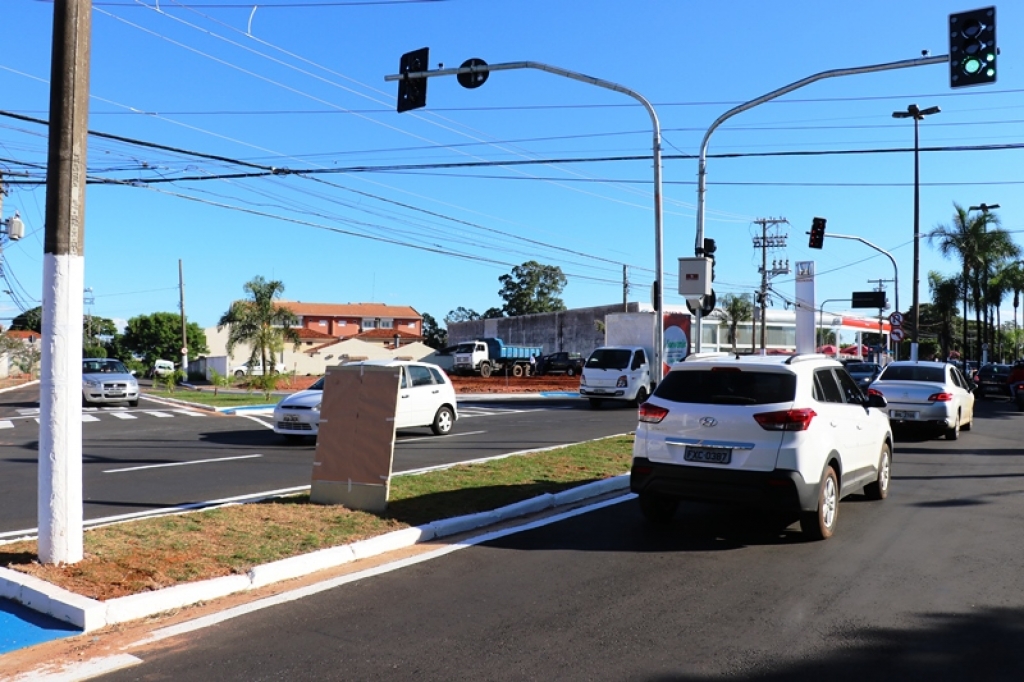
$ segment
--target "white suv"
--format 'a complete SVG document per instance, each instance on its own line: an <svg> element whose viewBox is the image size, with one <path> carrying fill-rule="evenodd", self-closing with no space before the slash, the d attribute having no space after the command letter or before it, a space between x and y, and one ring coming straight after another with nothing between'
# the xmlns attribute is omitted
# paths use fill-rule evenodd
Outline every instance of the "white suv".
<svg viewBox="0 0 1024 682"><path fill-rule="evenodd" d="M672 519L680 500L716 502L799 515L801 529L816 540L830 537L835 529L839 499L862 490L870 499L885 499L889 490L893 441L883 396L865 396L841 364L820 354L784 356L734 356L708 353L694 355L675 365L640 410L631 471L631 490L638 494L641 510L649 521L664 523Z"/></svg>

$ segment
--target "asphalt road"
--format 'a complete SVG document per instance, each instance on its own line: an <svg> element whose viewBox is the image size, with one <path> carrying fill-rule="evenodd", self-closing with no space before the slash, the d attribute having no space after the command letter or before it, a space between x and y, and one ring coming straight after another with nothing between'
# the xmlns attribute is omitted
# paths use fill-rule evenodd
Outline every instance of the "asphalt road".
<svg viewBox="0 0 1024 682"><path fill-rule="evenodd" d="M89 409L84 412L83 435L83 483L86 520L306 486L310 483L315 444L290 445L270 430L270 417L236 417L160 404L143 398L138 408ZM401 430L397 435L393 470L398 472L585 440L634 430L636 423L635 408L589 410L582 400L540 398L528 401L499 401L464 404L454 431L446 437L433 437L428 429ZM0 394L0 538L21 534L37 526L38 386Z"/></svg>
<svg viewBox="0 0 1024 682"><path fill-rule="evenodd" d="M669 527L653 528L644 523L633 500L475 546L301 599L250 613L192 633L130 650L143 664L101 678L108 681L197 679L242 680L320 679L325 680L714 680L1015 680L1024 679L1024 553L1019 521L1024 517L1022 428L1024 417L1005 403L980 403L976 428L953 442L902 433L895 449L891 497L879 503L850 497L840 505L837 535L827 542L805 542L796 527L783 529L748 514L686 504Z"/></svg>

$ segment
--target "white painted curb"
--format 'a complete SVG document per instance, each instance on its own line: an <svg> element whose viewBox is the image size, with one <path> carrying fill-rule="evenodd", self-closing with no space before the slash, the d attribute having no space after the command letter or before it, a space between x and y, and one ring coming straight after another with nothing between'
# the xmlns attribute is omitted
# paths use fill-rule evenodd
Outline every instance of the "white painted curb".
<svg viewBox="0 0 1024 682"><path fill-rule="evenodd" d="M154 615L163 612L309 574L429 541L435 538L460 533L514 518L629 488L629 475L625 474L579 486L556 494L548 493L494 510L431 522L423 526L407 528L357 542L284 559L252 568L246 575L226 576L113 599L103 602L78 595L26 574L0 567L0 595L80 628L85 632Z"/></svg>

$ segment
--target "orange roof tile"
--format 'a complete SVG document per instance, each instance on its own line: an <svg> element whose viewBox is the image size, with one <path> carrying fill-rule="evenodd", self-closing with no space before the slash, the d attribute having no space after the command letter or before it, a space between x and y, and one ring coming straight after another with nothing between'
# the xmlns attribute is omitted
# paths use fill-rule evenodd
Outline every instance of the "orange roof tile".
<svg viewBox="0 0 1024 682"><path fill-rule="evenodd" d="M9 337L27 340L36 340L40 338L41 334L33 330L9 330L4 333Z"/></svg>
<svg viewBox="0 0 1024 682"><path fill-rule="evenodd" d="M306 316L395 318L410 319L422 319L421 315L411 306L398 306L376 303L350 303L342 304L320 303L310 303L294 301L277 301L279 305L287 308L297 315Z"/></svg>
<svg viewBox="0 0 1024 682"><path fill-rule="evenodd" d="M371 329L356 335L354 338L365 340L392 340L397 335L403 341L408 341L421 340L423 337L419 335L393 329Z"/></svg>
<svg viewBox="0 0 1024 682"><path fill-rule="evenodd" d="M303 341L326 340L332 340L337 338L336 336L308 328L297 328L299 339Z"/></svg>

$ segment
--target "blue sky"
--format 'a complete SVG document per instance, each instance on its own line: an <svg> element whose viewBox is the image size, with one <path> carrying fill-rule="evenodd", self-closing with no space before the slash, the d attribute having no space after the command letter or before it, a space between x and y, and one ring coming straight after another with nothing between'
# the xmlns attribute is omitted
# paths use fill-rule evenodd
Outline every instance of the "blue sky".
<svg viewBox="0 0 1024 682"><path fill-rule="evenodd" d="M93 291L92 314L118 319L178 308L178 259L183 260L187 316L204 327L213 325L252 276L280 279L291 301L408 304L439 319L458 306L482 311L501 304L498 277L528 259L559 266L569 277L563 297L569 308L613 303L622 299L622 265L629 265L630 300L648 301L655 262L650 120L643 107L627 96L534 70L495 72L480 89L462 89L453 77L430 79L427 109L395 114L396 84L383 82L405 52L429 45L432 66L452 67L471 57L493 63L537 61L622 84L653 102L663 130L666 302L678 305L676 258L693 256L698 145L711 122L733 106L819 72L947 53L947 14L978 6L943 0L826 2L755 0L704 3L664 0L360 2L301 0L246 4L236 0L93 0L90 130L227 159L222 161L95 137L89 140L89 177L138 182L90 185L87 196L85 285ZM756 218L786 218L787 248L770 251L768 260L817 261L817 300L842 299L894 274L886 257L854 241L827 240L823 251L809 250L806 235L814 215L828 218L828 231L859 236L893 253L899 265L901 308L911 302L913 210L913 124L890 116L912 103L943 110L921 123L921 232L951 221L954 205L999 204L1003 225L1023 245L1022 149L957 151L950 147L1024 144L1024 75L1019 65L1024 3L998 4L999 74L995 85L951 90L945 64L824 80L732 118L711 137L705 234L718 242L717 293L750 293L759 283L760 252L752 245ZM45 128L33 123L0 116L0 172L11 182L2 217L21 212L27 237L3 249L4 288L16 295L0 294L0 318L41 299L44 188ZM5 0L0 75L1 111L46 119L53 4L35 0ZM927 271L956 272L924 239L921 250L922 300L928 300ZM309 172L303 175L197 180L255 170L233 161ZM792 298L793 278L780 275L773 286Z"/></svg>

